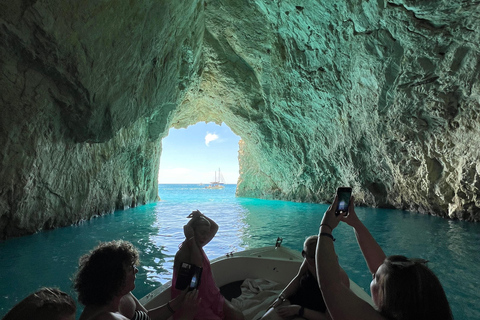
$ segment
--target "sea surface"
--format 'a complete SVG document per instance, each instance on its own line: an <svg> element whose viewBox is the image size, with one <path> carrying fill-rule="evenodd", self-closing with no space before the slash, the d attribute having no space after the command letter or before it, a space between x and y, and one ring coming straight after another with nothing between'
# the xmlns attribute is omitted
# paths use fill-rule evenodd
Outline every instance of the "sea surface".
<svg viewBox="0 0 480 320"><path fill-rule="evenodd" d="M75 272L79 257L89 251L100 242L121 239L130 241L139 249L141 260L134 293L139 299L155 288L171 279L174 255L183 239L183 225L188 222L187 215L197 209L217 222L220 227L216 237L204 248L210 259L232 252L263 246L274 245L277 237L282 237L284 246L301 251L304 238L318 232L319 223L328 205L264 200L234 197L236 185L227 185L223 190L207 189L202 185L159 185L159 194L162 201L96 218L76 225L0 242L0 317L25 296L43 286L55 286L73 295L71 279ZM357 213L387 254L397 254L428 259L430 268L436 273L444 287L456 320L480 320L480 224L446 220L441 218L396 210L357 208ZM334 233L336 239L335 248L342 266L351 278L368 293L371 277L355 239L354 233L348 225L341 223ZM78 314L83 310L79 304Z"/></svg>

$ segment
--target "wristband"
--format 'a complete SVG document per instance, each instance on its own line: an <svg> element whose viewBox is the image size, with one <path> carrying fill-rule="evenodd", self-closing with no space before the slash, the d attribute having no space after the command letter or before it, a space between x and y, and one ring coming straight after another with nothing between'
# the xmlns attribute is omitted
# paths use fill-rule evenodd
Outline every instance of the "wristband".
<svg viewBox="0 0 480 320"><path fill-rule="evenodd" d="M320 232L320 236L325 236L331 238L334 242L336 239L331 235L333 234L327 233L322 232L321 234Z"/></svg>

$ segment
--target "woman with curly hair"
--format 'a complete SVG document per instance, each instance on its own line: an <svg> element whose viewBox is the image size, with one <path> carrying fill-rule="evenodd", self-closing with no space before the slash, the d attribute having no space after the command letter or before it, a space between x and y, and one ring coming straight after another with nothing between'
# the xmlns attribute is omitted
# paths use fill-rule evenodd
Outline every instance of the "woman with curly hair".
<svg viewBox="0 0 480 320"><path fill-rule="evenodd" d="M192 311L183 315L184 320L192 319L197 306L197 291L185 292L163 306L150 310L146 310L131 292L135 287L135 278L138 271L139 257L138 251L130 242L119 240L100 244L89 253L80 258L78 270L74 280L74 287L78 294L78 299L85 307L79 319L80 320L160 320L167 319L175 313L184 303L189 305L187 309Z"/></svg>

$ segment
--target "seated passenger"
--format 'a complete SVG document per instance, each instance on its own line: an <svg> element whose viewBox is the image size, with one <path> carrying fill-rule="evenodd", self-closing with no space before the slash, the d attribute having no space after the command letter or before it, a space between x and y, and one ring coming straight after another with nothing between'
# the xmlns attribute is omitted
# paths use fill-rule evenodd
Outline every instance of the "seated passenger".
<svg viewBox="0 0 480 320"><path fill-rule="evenodd" d="M379 245L355 213L353 196L351 198L347 216L335 215L338 200L337 196L334 202L325 213L320 228L319 240L316 248L317 273L321 290L323 294L328 310L334 320L404 320L411 319L434 320L453 320L452 313L444 291L440 282L433 272L426 266L426 260L418 259L409 259L403 256L391 256L387 257ZM332 233L341 220L353 228L359 245L373 279L370 286L372 298L376 308L360 298L345 286L339 276L339 265L335 258L335 252Z"/></svg>
<svg viewBox="0 0 480 320"><path fill-rule="evenodd" d="M28 296L16 305L4 316L2 320L23 320L27 319L44 320L75 320L76 306L74 300L67 293L55 288L47 288L45 287Z"/></svg>
<svg viewBox="0 0 480 320"><path fill-rule="evenodd" d="M184 227L184 233L186 238L180 246L178 251L175 257L172 284L172 299L180 294L179 290L175 289L175 285L182 262L192 264L203 269L202 271L200 284L198 288L199 306L193 319L205 320L226 319L244 319L243 314L221 295L220 291L214 281L209 260L204 252L203 247L211 241L218 230L218 226L214 221L207 217L197 210L192 212L187 218L192 218Z"/></svg>
<svg viewBox="0 0 480 320"><path fill-rule="evenodd" d="M322 320L330 318L324 302L323 297L318 284L316 272L315 253L318 239L318 235L312 235L305 240L302 252L304 259L297 274L283 290L279 296L272 304L265 314L261 319L265 320L284 319L291 319L295 317L300 317L311 320L317 319ZM339 267L339 276L346 287L349 287L349 278L343 269Z"/></svg>
<svg viewBox="0 0 480 320"><path fill-rule="evenodd" d="M131 292L135 287L135 281L139 259L138 251L132 244L126 241L119 240L100 244L89 253L80 258L78 270L74 280L74 287L78 293L78 299L85 307L79 319L80 320L166 320L182 307L189 312L184 312L181 319L186 320L192 319L197 306L197 294L195 290L190 292L182 291L176 299L170 300L167 304L151 310L146 310Z"/></svg>

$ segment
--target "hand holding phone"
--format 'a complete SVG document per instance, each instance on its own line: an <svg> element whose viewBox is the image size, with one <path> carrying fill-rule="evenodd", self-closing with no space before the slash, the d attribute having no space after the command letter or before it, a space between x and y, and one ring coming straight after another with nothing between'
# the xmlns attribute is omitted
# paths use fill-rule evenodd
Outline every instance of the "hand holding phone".
<svg viewBox="0 0 480 320"><path fill-rule="evenodd" d="M201 275L203 269L195 265L189 263L183 262L181 265L177 278L175 285L175 289L184 290L188 287L188 291L195 289L200 285Z"/></svg>
<svg viewBox="0 0 480 320"><path fill-rule="evenodd" d="M350 203L350 199L352 194L352 188L350 187L340 187L337 189L337 193L338 201L337 207L335 210L335 215L340 215L341 213L344 217L348 215L348 208Z"/></svg>

